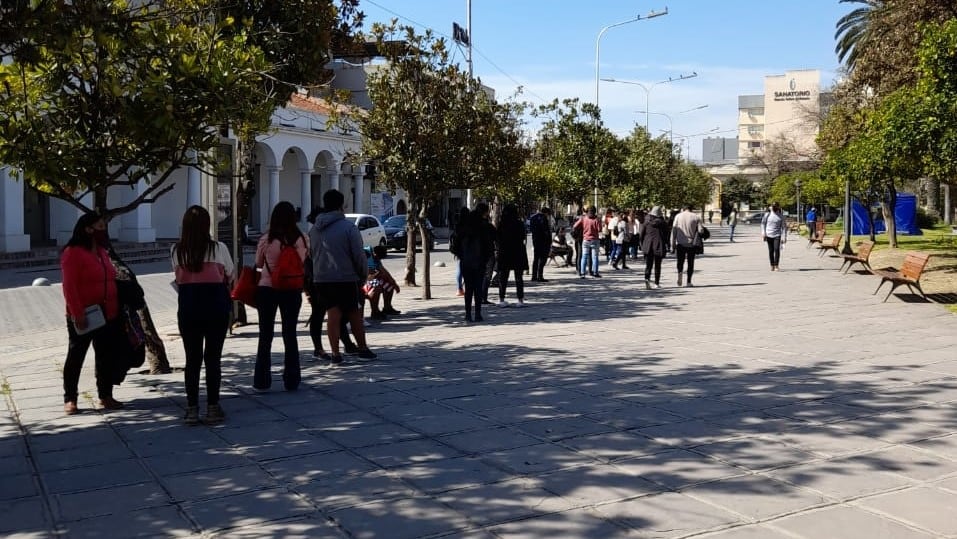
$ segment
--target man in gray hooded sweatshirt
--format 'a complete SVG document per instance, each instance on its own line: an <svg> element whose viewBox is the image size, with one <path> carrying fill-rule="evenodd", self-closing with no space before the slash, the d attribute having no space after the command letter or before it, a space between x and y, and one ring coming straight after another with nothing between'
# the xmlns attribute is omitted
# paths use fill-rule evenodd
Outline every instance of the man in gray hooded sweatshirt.
<svg viewBox="0 0 957 539"><path fill-rule="evenodd" d="M327 329L333 364L339 364L343 361L339 349L340 323L342 316L347 317L358 345L358 356L370 360L377 356L368 349L359 303L360 299L359 284L365 281L368 271L360 233L354 223L346 220L343 212L344 196L339 190L331 189L323 194L323 204L326 211L318 215L309 233L315 286L321 300L328 310Z"/></svg>

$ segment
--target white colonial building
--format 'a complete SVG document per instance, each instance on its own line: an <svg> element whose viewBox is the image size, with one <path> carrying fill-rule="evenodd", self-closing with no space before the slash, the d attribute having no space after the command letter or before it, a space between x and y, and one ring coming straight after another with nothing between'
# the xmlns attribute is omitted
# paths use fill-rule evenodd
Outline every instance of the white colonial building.
<svg viewBox="0 0 957 539"><path fill-rule="evenodd" d="M321 205L321 194L332 187L344 192L347 212L376 214L380 218L405 211L406 202L401 192L393 195L377 191L368 165L355 163L349 156L359 154L361 142L357 133L326 125L330 108L324 101L304 95L294 95L288 105L274 112L271 132L256 139L254 176L255 193L252 197L249 212L249 228L265 230L272 207L279 201L288 201L301 210L301 220L304 230L306 217L313 206ZM194 204L205 206L225 224L230 203L231 184L228 174L221 178L205 173L194 167L185 167L174 172L168 180L174 187L152 204L141 204L137 209L110 222L110 236L121 241L142 243L178 237L181 218L186 208ZM61 245L67 240L79 215L78 209L60 200L40 194L26 186L10 167L0 167L0 252L20 252L42 246ZM108 205L113 208L131 199L148 186L144 180L135 190L115 186L108 194ZM230 152L232 140L225 139L221 151Z"/></svg>

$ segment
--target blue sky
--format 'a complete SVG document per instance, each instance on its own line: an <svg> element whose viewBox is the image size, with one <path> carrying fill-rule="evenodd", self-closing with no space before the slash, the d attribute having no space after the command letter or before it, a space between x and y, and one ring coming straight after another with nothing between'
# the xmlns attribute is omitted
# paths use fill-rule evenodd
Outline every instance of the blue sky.
<svg viewBox="0 0 957 539"><path fill-rule="evenodd" d="M721 136L736 136L737 95L763 93L764 76L792 69L820 69L822 87L831 86L838 75L834 35L836 21L856 6L832 0L672 0L658 3L605 0L472 0L472 36L474 52L474 74L503 97L513 94L518 86L524 87L523 99L537 103L573 97L594 103L596 40L602 27L668 8L668 15L622 25L605 31L600 44L600 77L651 84L696 72L697 77L653 86L648 98L650 114L649 127L654 136L671 128L667 115L671 117L675 134L691 136L691 158L700 158L702 133L712 131ZM366 26L396 17L403 23L450 37L453 22L466 25L466 0L361 0L361 8L366 14ZM605 124L619 135L626 135L635 124L643 125L646 97L645 91L637 85L600 82L599 100ZM465 65L464 50L455 56ZM705 104L706 108L683 113Z"/></svg>

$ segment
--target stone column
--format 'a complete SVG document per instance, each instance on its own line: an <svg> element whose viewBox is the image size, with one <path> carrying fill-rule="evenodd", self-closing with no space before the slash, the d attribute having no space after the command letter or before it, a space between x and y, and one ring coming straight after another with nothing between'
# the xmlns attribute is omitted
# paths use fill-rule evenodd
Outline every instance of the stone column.
<svg viewBox="0 0 957 539"><path fill-rule="evenodd" d="M30 250L30 237L24 233L24 184L20 181L11 176L11 169L3 166L0 170L0 211L0 248L0 252L20 252Z"/></svg>
<svg viewBox="0 0 957 539"><path fill-rule="evenodd" d="M125 242L146 243L155 242L156 236L152 221L152 204L142 203L133 211L125 214L121 216L121 227L119 231L118 239ZM126 197L126 202L130 202L145 191L148 187L146 179L139 181L134 189L129 191Z"/></svg>
<svg viewBox="0 0 957 539"><path fill-rule="evenodd" d="M270 167L267 167L269 178L269 190L268 197L269 205L266 212L267 215L271 215L273 209L279 201L279 175L282 168L277 166ZM266 219L268 222L268 217Z"/></svg>
<svg viewBox="0 0 957 539"><path fill-rule="evenodd" d="M354 180L354 211L357 213L367 213L365 203L364 174L357 174L353 176Z"/></svg>
<svg viewBox="0 0 957 539"><path fill-rule="evenodd" d="M340 176L338 167L328 170L330 185L330 189L342 190L340 188L339 178Z"/></svg>
<svg viewBox="0 0 957 539"><path fill-rule="evenodd" d="M187 170L187 206L202 205L202 175L199 169L194 166L190 166ZM196 160L195 151L194 153L191 162L195 164Z"/></svg>
<svg viewBox="0 0 957 539"><path fill-rule="evenodd" d="M307 216L311 213L313 204L311 199L312 189L312 169L304 169L300 170L301 182L301 223L304 227L308 227Z"/></svg>

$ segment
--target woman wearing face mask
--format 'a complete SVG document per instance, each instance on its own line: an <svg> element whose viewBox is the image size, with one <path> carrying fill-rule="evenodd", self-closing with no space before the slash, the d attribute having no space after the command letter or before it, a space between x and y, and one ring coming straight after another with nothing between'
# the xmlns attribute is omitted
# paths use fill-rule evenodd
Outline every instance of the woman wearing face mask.
<svg viewBox="0 0 957 539"><path fill-rule="evenodd" d="M116 271L110 260L106 247L109 239L105 221L97 214L89 213L80 217L75 226L72 235L61 256L62 290L65 299L69 340L67 356L63 370L64 382L64 411L68 416L77 413L78 384L86 352L92 342L95 352L95 375L100 408L110 410L122 408L123 404L113 398L112 389L116 367L114 363L116 357L115 346L119 338L125 338L120 322L116 283ZM98 306L106 324L91 331L88 326L94 321L87 318L88 308Z"/></svg>

